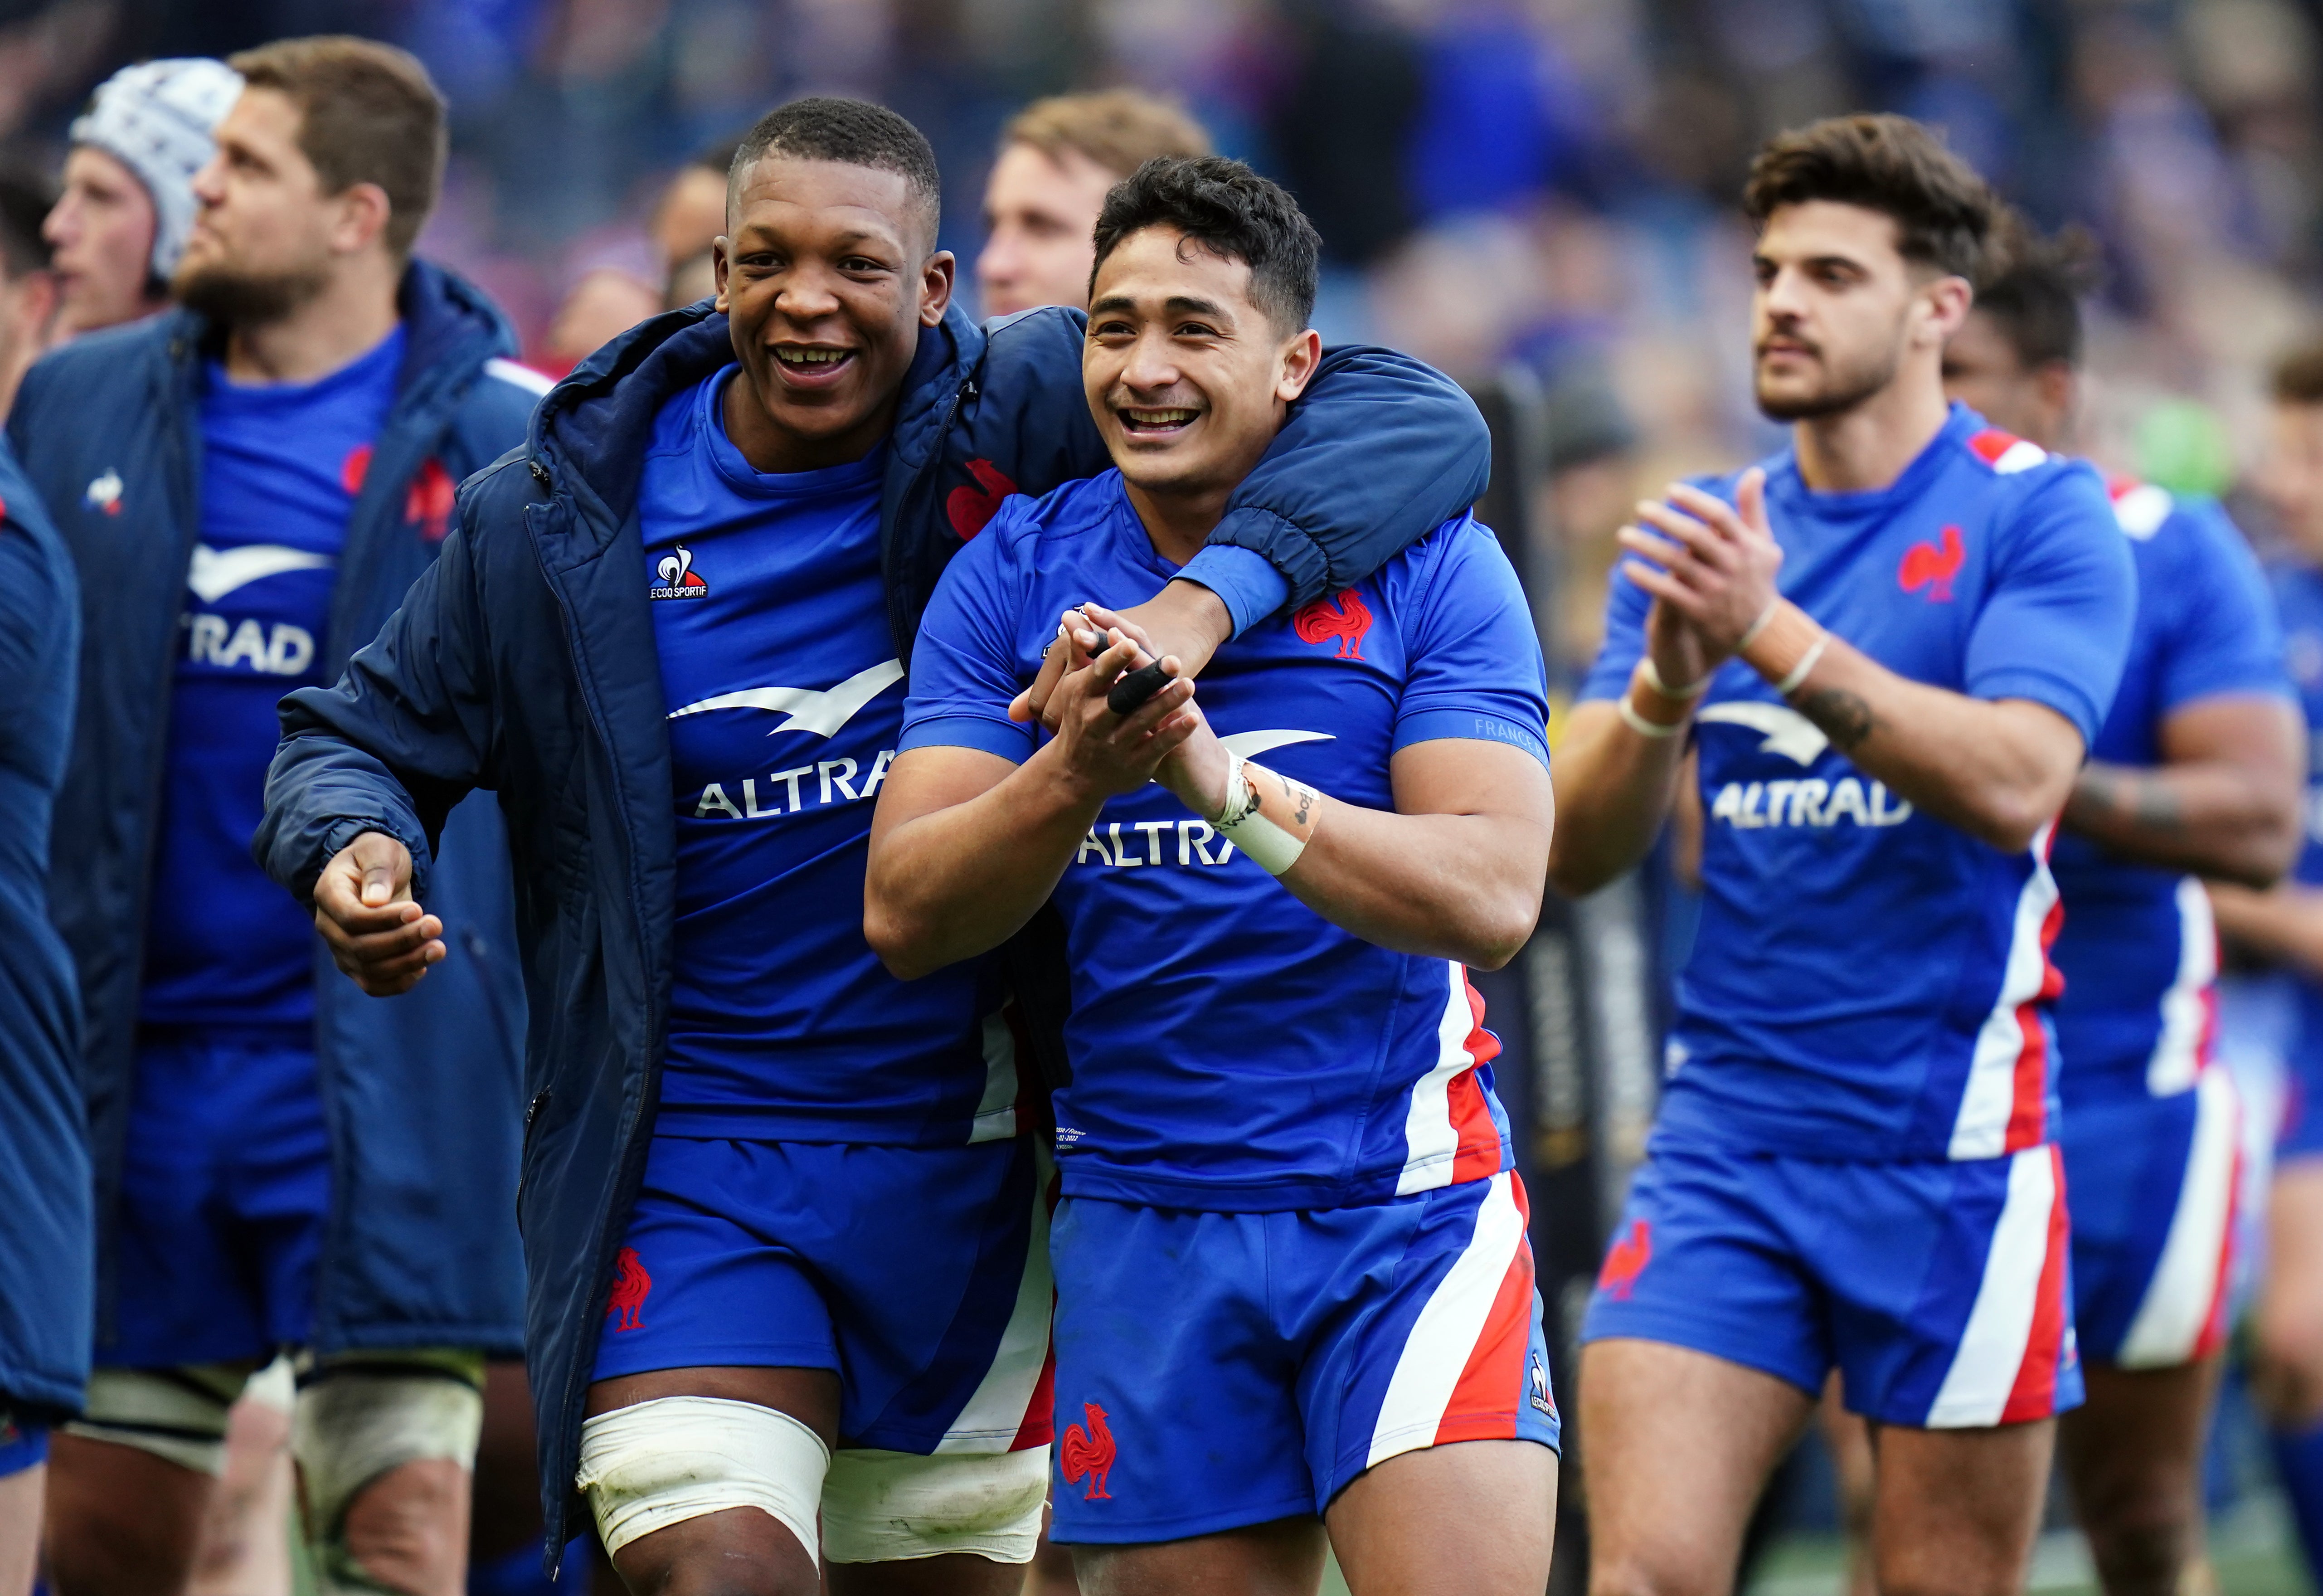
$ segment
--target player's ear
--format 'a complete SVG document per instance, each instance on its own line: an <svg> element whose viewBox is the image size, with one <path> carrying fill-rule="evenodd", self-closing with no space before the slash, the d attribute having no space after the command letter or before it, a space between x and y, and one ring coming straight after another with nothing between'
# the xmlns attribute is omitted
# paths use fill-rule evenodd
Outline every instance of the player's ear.
<svg viewBox="0 0 2323 1596"><path fill-rule="evenodd" d="M1285 342L1279 353L1277 397L1286 403L1297 401L1320 365L1320 334L1307 327Z"/></svg>
<svg viewBox="0 0 2323 1596"><path fill-rule="evenodd" d="M712 240L712 250L715 289L714 308L721 313L729 313L728 284L730 262L730 238L725 235L721 235Z"/></svg>
<svg viewBox="0 0 2323 1596"><path fill-rule="evenodd" d="M1961 327L1973 303L1973 291L1967 279L1951 273L1933 278L1919 292L1922 339L1939 347Z"/></svg>
<svg viewBox="0 0 2323 1596"><path fill-rule="evenodd" d="M956 258L951 252L940 250L932 253L922 270L919 321L923 327L933 327L941 324L949 307L955 287Z"/></svg>

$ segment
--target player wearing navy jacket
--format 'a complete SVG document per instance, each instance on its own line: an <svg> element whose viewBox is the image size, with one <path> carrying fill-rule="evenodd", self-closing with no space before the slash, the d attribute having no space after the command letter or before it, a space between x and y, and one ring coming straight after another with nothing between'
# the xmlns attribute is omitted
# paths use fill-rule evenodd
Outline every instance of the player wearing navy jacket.
<svg viewBox="0 0 2323 1596"><path fill-rule="evenodd" d="M2054 1007L2064 1166L2071 1203L2071 1279L2088 1400L2061 1425L2060 1443L2077 1513L2108 1592L2173 1592L2199 1544L2199 1466L2226 1322L2238 1179L2240 1111L2230 1074L2211 1065L2218 947L2203 874L2262 886L2287 867L2299 834L2300 726L2282 664L2279 626L2255 559L2219 508L2125 478L2107 488L2140 578L2135 628L2123 681L2069 799L2052 860L2065 918L2051 955L2065 983ZM2043 240L2012 218L2005 271L1986 284L1943 357L1949 392L2019 436L2053 449L2068 442L2077 408L2081 265L2073 240ZM1838 1419L1833 1432L1856 1490L1868 1487L1868 1444L1859 1420Z"/></svg>
<svg viewBox="0 0 2323 1596"><path fill-rule="evenodd" d="M529 446L467 484L444 558L336 689L291 697L260 848L278 878L309 894L341 964L378 993L436 978L431 845L446 807L474 787L494 787L513 818L527 973L536 984L532 1113L520 1215L530 1268L531 1352L552 1539L577 1484L632 1585L785 1591L834 1590L1015 1591L1038 1527L1046 1481L1048 1276L1033 1151L1015 1132L1019 1031L998 1016L991 968L899 986L864 941L860 897L870 819L901 732L904 665L937 575L1017 482L1043 491L1103 468L1103 445L1079 397L1080 313L1039 310L980 329L950 304L953 260L935 247L937 178L927 142L900 116L861 102L811 97L770 112L737 153L717 299L655 319L605 349L544 400ZM1233 628L1359 577L1473 498L1482 476L1474 409L1439 375L1382 351L1337 350L1207 547L1148 615L1206 656ZM1036 1047L1062 970L1038 948L1010 949L1008 976Z"/></svg>
<svg viewBox="0 0 2323 1596"><path fill-rule="evenodd" d="M439 551L456 481L519 441L542 380L513 365L514 335L480 291L409 254L436 196L445 139L442 102L415 60L367 41L286 40L234 59L244 86L219 125L168 316L73 339L28 374L8 431L80 574L84 648L64 798L81 839L52 858L50 903L81 980L82 1062L96 1194L95 1370L85 1415L58 1438L49 1504L48 1577L62 1591L179 1585L222 1491L227 1409L250 1371L287 1346L312 1355L292 1424L322 1579L435 1591L462 1580L485 1356L516 1352L523 1275L509 1202L514 1189L523 1007L500 816L479 805L451 823L443 899L458 949L436 991L368 1010L327 969L309 924L250 858L285 689L329 680Z"/></svg>
<svg viewBox="0 0 2323 1596"><path fill-rule="evenodd" d="M1547 1576L1557 1433L1520 1184L1488 1067L1497 1050L1462 963L1498 968L1526 940L1537 915L1551 816L1542 666L1524 598L1494 538L1467 517L1446 523L1363 582L1244 634L1189 680L1117 713L1111 697L1135 667L1175 674L1114 611L1193 556L1314 370L1314 233L1287 195L1235 161L1205 157L1155 160L1111 193L1098 224L1084 384L1117 471L1007 508L946 573L923 630L901 750L882 793L866 894L866 934L899 975L937 981L1003 942L1051 900L1064 919L1074 1005L1064 1033L1072 1078L1057 1095L1056 1395L1063 1414L1053 1534L1103 1590L1295 1589L1319 1577L1326 1527L1354 1591L1538 1591ZM1070 656L1052 738L1011 713L1015 698L1058 653Z"/></svg>
<svg viewBox="0 0 2323 1596"><path fill-rule="evenodd" d="M1680 986L1661 1114L1588 1314L1582 1373L1595 1588L1608 1592L1726 1590L1751 1504L1835 1365L1850 1408L1879 1426L1873 1544L1881 1588L1967 1591L2014 1588L2029 1556L2059 1412L2078 1403L2049 1016L2056 893L2045 862L2055 820L2119 680L2135 597L2129 555L2097 475L1945 403L1939 361L1984 265L1997 204L1981 180L1915 123L1866 115L1780 134L1757 158L1744 200L1758 225L1752 337L1760 409L1795 424L1790 449L1739 476L1640 506L1611 597L1606 641L1559 750L1553 883L1587 892L1641 858L1686 780L1705 809L1703 922Z"/></svg>

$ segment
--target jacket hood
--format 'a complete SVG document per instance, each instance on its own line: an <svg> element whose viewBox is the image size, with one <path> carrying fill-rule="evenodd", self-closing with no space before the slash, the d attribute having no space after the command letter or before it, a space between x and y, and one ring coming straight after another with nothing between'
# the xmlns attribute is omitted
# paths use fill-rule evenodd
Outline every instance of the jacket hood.
<svg viewBox="0 0 2323 1596"><path fill-rule="evenodd" d="M734 361L728 317L708 299L656 316L616 338L586 360L543 399L532 420L531 452L573 469L608 507L633 503L643 468L644 444L660 410L672 395L702 380ZM937 327L923 329L903 385L891 441L908 460L916 464L932 433L928 422L948 405L983 352L986 335L955 300Z"/></svg>

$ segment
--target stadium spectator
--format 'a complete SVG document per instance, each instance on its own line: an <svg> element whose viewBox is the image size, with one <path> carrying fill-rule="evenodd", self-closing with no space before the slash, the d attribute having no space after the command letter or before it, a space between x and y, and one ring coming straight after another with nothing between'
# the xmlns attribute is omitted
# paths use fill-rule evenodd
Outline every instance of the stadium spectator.
<svg viewBox="0 0 2323 1596"><path fill-rule="evenodd" d="M59 282L60 307L53 335L59 340L152 315L167 304L168 285L187 243L197 209L190 181L211 158L213 130L240 93L241 81L230 68L214 60L189 58L141 63L123 69L101 85L72 127L60 194L44 225Z"/></svg>
<svg viewBox="0 0 2323 1596"><path fill-rule="evenodd" d="M22 166L0 167L0 420L4 420L25 371L44 349L58 303L58 283L42 225L56 199L54 188L42 178Z"/></svg>
<svg viewBox="0 0 2323 1596"><path fill-rule="evenodd" d="M1092 232L1108 190L1151 158L1208 153L1211 142L1201 126L1176 105L1134 90L1116 89L1038 100L1017 114L1004 128L999 152L987 180L983 209L987 239L976 264L985 315L997 316L1047 304L1086 307L1094 249Z"/></svg>
<svg viewBox="0 0 2323 1596"><path fill-rule="evenodd" d="M516 974L500 818L482 809L453 819L435 881L458 949L423 994L356 1014L342 982L317 983L312 927L248 857L285 688L333 678L431 562L448 527L454 483L522 439L541 381L508 362L513 338L495 309L467 284L409 256L443 171L444 106L419 66L399 50L354 39L289 40L233 58L238 93L190 189L200 201L171 280L177 312L75 341L29 373L9 432L53 501L82 583L87 637L68 788L86 830L54 863L55 913L78 962L87 1023L82 1069L96 1156L103 1318L87 1415L56 1444L49 1511L51 1577L60 1593L181 1587L219 1465L227 1402L281 1345L308 1352L292 1431L323 1587L447 1596L460 1589L484 1353L519 1350L520 1270L511 1224L523 999Z"/></svg>
<svg viewBox="0 0 2323 1596"><path fill-rule="evenodd" d="M2323 1569L2323 761L2310 755L2304 845L2291 878L2265 892L2218 885L2212 892L2219 931L2234 942L2288 968L2294 978L2297 1022L2289 1046L2287 1087L2266 1216L2267 1252L2256 1314L2253 1386L2273 1428L2274 1453L2310 1568ZM2253 477L2256 495L2271 514L2280 544L2268 566L2285 637L2285 660L2311 729L2323 729L2323 344L2311 344L2282 357L2272 372L2270 423L2263 457Z"/></svg>

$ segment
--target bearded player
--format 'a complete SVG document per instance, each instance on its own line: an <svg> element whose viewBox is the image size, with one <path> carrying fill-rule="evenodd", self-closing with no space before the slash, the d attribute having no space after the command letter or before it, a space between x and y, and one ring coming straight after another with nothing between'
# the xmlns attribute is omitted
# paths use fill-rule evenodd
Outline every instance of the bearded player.
<svg viewBox="0 0 2323 1596"><path fill-rule="evenodd" d="M2098 475L1945 402L1940 362L1988 259L1997 206L1984 183L1922 126L1897 117L1847 117L1780 135L1758 155L1744 197L1758 229L1753 334L1759 408L1793 426L1792 446L1758 468L1640 507L1609 603L1608 637L1559 752L1553 884L1590 891L1640 859L1686 780L1705 812L1702 931L1682 977L1660 1115L1585 1322L1581 1369L1596 1591L1712 1593L1730 1588L1745 1520L1833 1367L1877 1438L1873 1548L1882 1590L1998 1592L2022 1584L2060 1412L2079 1403L2053 1085L2051 836L2120 677L2135 599L2129 554Z"/></svg>
<svg viewBox="0 0 2323 1596"><path fill-rule="evenodd" d="M2200 1542L2199 1464L2225 1334L2238 1179L2240 1108L2228 1071L2212 1066L2218 940L2204 876L2263 887L2289 867L2300 832L2300 723L2283 673L2274 607L2254 557L2219 507L2122 476L2107 486L2139 573L2137 619L2123 683L2066 807L2052 863L2067 915L2051 957L2066 982L2055 1006L2065 1170L2071 1197L2074 1311L2089 1399L2060 1424L2060 1444L2076 1512L2107 1591L2174 1593ZM2004 271L1985 284L1943 357L1947 391L2011 433L2056 451L2070 445L2080 404L2080 295L2089 276L2074 238L2043 239L2012 217ZM1841 1418L1834 1437L1843 1451L1868 1461L1861 1421Z"/></svg>

